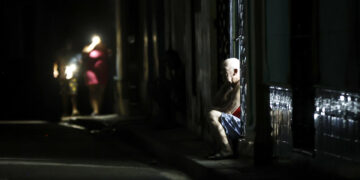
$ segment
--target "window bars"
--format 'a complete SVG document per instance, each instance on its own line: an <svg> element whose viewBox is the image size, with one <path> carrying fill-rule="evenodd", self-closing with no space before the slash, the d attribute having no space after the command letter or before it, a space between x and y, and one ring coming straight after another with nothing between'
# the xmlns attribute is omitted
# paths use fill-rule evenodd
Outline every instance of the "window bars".
<svg viewBox="0 0 360 180"><path fill-rule="evenodd" d="M247 19L246 12L246 0L230 0L230 41L230 56L238 58L240 60L241 80L240 78L241 88L241 118L246 122L246 110L247 104L246 106L247 86L247 68L246 45L246 36L245 31L246 17Z"/></svg>

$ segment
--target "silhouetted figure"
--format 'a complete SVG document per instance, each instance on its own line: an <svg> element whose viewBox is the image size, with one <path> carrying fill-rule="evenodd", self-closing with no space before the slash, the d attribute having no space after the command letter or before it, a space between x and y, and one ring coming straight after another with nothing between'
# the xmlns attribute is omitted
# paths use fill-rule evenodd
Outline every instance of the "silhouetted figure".
<svg viewBox="0 0 360 180"><path fill-rule="evenodd" d="M69 115L68 111L69 105L69 98L71 101L72 108L71 106L72 111L71 115L79 115L77 104L78 83L80 63L81 63L81 54L77 53L73 50L73 46L71 41L66 42L66 46L57 53L55 61L53 65L53 74L54 78L57 78L60 84L60 93L62 97L63 116Z"/></svg>
<svg viewBox="0 0 360 180"><path fill-rule="evenodd" d="M160 109L160 122L164 122L161 126L171 126L175 124L176 114L178 112L184 114L185 112L185 104L186 100L185 93L185 69L183 64L177 52L173 50L168 50L160 60L159 74L159 78L157 81L155 89L156 89L156 99L159 105Z"/></svg>

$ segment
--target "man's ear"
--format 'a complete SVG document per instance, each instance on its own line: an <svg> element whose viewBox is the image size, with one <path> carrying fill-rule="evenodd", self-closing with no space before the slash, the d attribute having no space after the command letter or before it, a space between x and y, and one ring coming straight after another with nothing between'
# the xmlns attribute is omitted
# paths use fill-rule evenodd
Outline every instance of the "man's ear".
<svg viewBox="0 0 360 180"><path fill-rule="evenodd" d="M233 76L234 76L238 73L238 69L234 68L234 71Z"/></svg>

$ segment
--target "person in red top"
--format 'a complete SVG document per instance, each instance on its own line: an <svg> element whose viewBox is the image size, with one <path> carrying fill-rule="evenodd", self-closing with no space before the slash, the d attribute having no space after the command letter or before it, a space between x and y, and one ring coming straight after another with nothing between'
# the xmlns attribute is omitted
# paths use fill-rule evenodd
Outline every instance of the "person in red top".
<svg viewBox="0 0 360 180"><path fill-rule="evenodd" d="M90 45L85 46L83 50L83 54L85 65L85 82L89 89L89 93L90 101L93 111L91 115L97 115L100 113L103 97L104 91L108 81L108 67L107 60L109 51L106 47L101 41L100 36L94 36Z"/></svg>
<svg viewBox="0 0 360 180"><path fill-rule="evenodd" d="M229 58L224 61L223 65L222 74L225 80L225 82L215 96L214 105L212 109L209 113L209 119L216 138L220 143L220 147L218 152L208 157L210 159L223 159L233 157L234 153L233 148L230 143L237 140L237 139L245 136L245 122L241 120L240 93L240 61L235 58Z"/></svg>

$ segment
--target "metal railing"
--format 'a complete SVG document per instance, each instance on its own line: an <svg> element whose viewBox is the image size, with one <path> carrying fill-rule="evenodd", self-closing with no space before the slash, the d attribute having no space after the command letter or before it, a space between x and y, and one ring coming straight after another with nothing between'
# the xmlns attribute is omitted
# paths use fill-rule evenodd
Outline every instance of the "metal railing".
<svg viewBox="0 0 360 180"><path fill-rule="evenodd" d="M324 158L329 157L359 163L360 161L360 94L321 88L315 88L315 107L316 109L314 113L315 137L315 148L316 156L320 156ZM288 88L277 86L269 86L270 94L270 112L272 132L272 136L274 144L274 156L280 157L285 156L292 151L292 131L291 127L292 121L292 91Z"/></svg>
<svg viewBox="0 0 360 180"><path fill-rule="evenodd" d="M276 86L270 86L270 112L272 132L271 134L273 139L274 144L273 155L278 157L287 155L291 152L292 148L292 133L291 129L292 115L292 91L287 88Z"/></svg>
<svg viewBox="0 0 360 180"><path fill-rule="evenodd" d="M350 93L341 91L317 88L316 91L315 105L316 109L314 115L314 119L316 131L315 136L315 150L318 155L323 155L330 156L346 160L360 162L360 135L359 131L360 111L360 94Z"/></svg>

